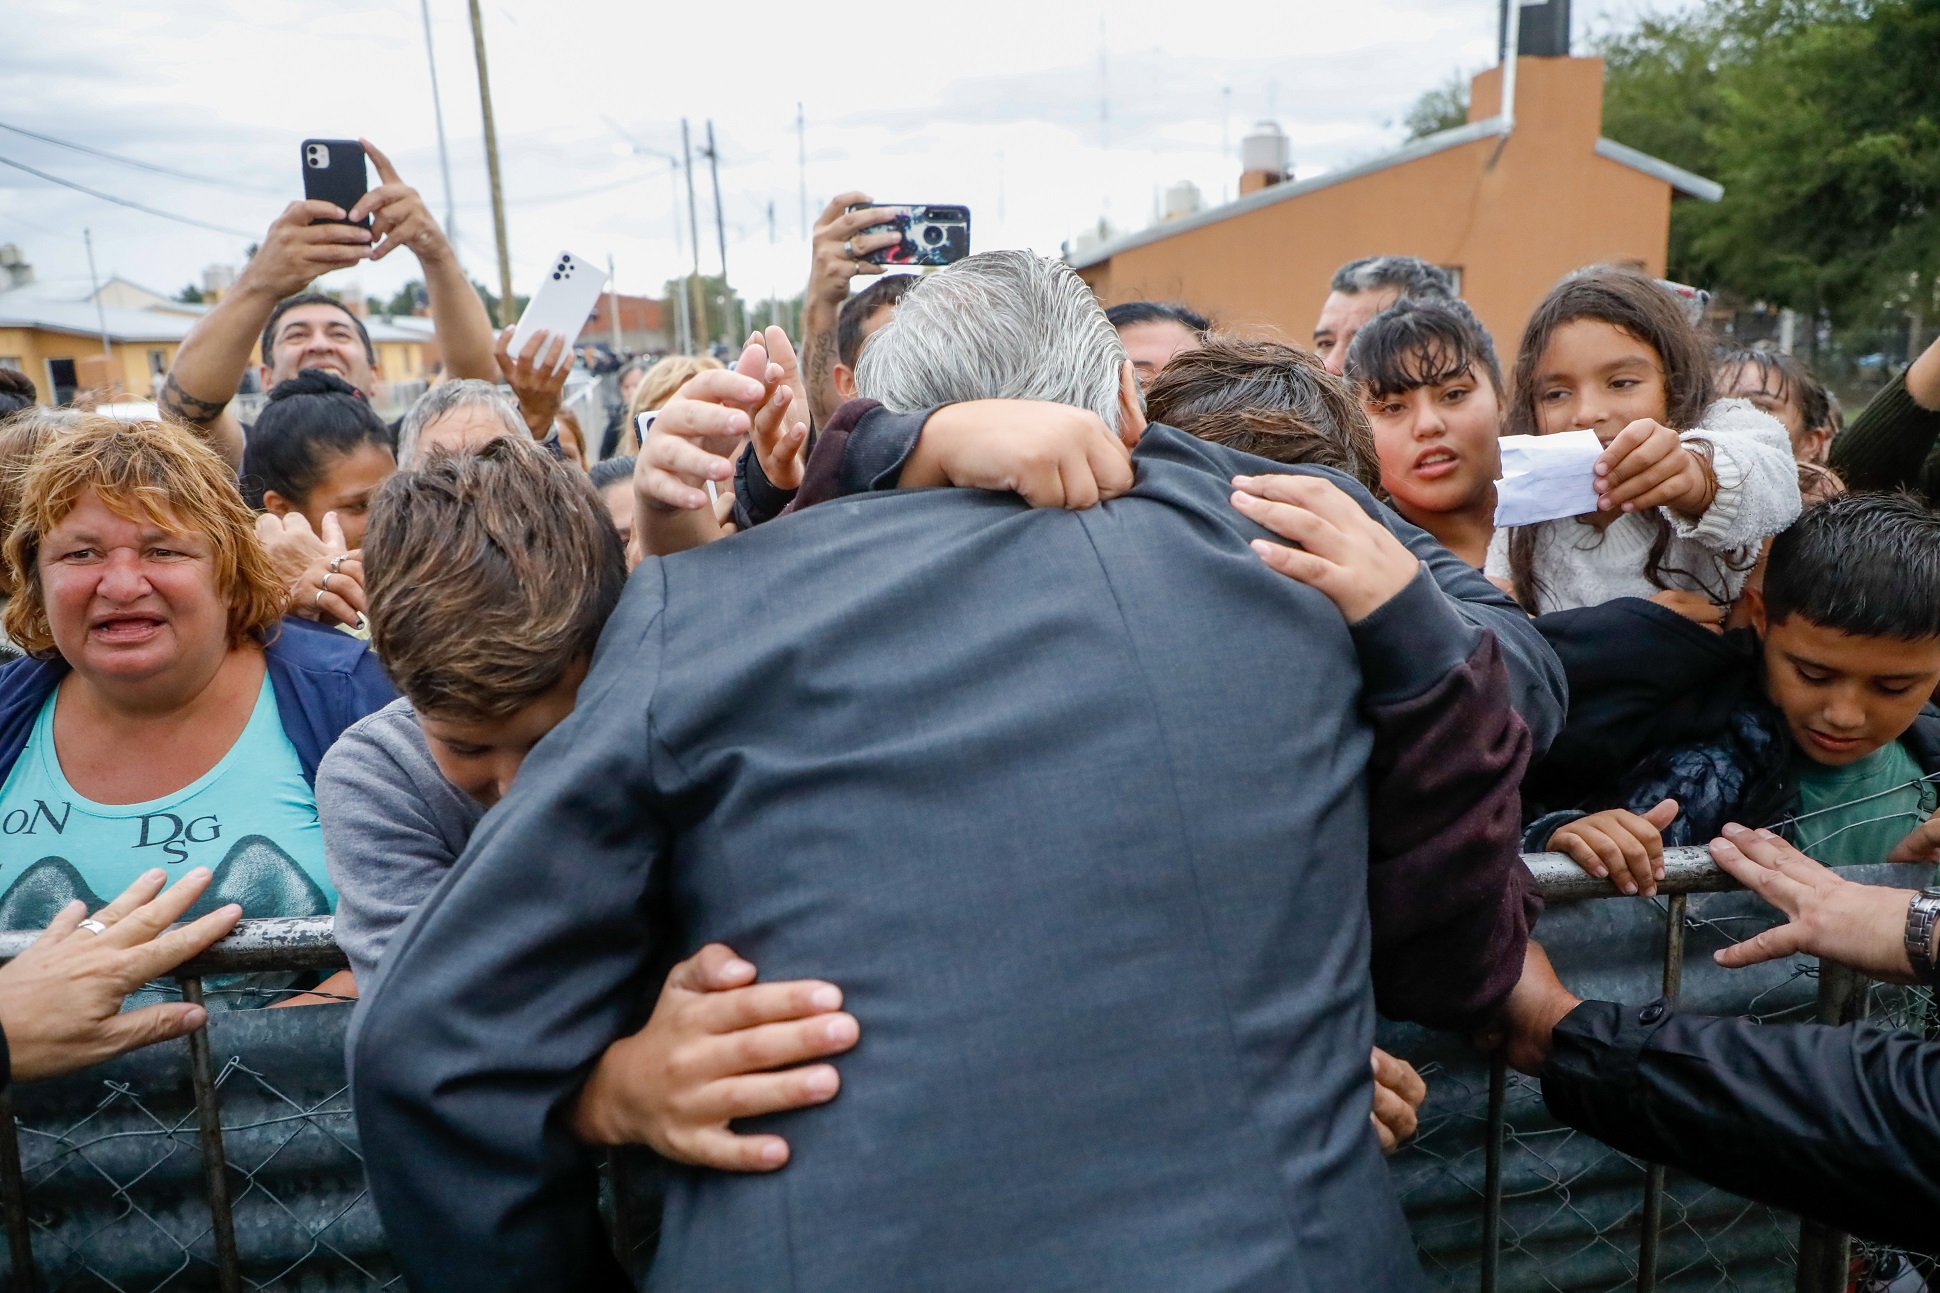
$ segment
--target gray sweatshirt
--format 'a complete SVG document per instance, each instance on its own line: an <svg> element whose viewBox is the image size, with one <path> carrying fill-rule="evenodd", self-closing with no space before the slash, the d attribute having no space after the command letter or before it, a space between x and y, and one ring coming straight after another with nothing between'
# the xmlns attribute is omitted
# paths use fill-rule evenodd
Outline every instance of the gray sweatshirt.
<svg viewBox="0 0 1940 1293"><path fill-rule="evenodd" d="M334 930L356 978L367 987L393 933L412 915L454 865L486 808L447 781L435 764L409 702L400 698L348 728L320 761L315 788L329 874L340 895Z"/></svg>

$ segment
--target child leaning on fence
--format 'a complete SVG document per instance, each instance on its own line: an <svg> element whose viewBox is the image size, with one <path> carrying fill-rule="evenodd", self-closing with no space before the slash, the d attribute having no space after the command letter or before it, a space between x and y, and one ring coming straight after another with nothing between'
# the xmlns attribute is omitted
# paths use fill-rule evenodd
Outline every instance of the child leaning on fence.
<svg viewBox="0 0 1940 1293"><path fill-rule="evenodd" d="M1622 777L1611 809L1544 813L1525 832L1524 847L1565 851L1593 875L1612 877L1622 891L1651 893L1662 874L1662 847L1707 842L1729 821L1769 826L1824 863L1835 865L1940 859L1940 820L1931 820L1940 770L1940 710L1928 702L1940 682L1940 518L1909 495L1850 494L1810 510L1772 544L1763 586L1745 589L1756 638L1713 634L1657 616L1656 628L1697 635L1682 654L1712 653L1713 665L1684 671L1690 694L1657 696L1685 730ZM1607 698L1630 686L1623 666L1594 675L1566 638L1582 641L1581 624L1544 627L1572 668L1572 724L1593 722ZM1615 640L1606 655L1627 655L1629 672L1683 670L1672 635L1659 635L1661 650L1637 651ZM1593 609L1609 618L1629 608L1614 604Z"/></svg>

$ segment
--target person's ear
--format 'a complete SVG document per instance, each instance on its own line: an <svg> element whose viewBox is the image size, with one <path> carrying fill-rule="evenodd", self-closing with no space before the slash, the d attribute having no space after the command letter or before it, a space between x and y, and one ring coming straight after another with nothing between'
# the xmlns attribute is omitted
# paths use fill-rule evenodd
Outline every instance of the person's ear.
<svg viewBox="0 0 1940 1293"><path fill-rule="evenodd" d="M1763 597L1762 588L1751 582L1747 583L1740 593L1740 598L1751 625L1762 641L1766 634L1767 626L1766 606Z"/></svg>
<svg viewBox="0 0 1940 1293"><path fill-rule="evenodd" d="M272 387L272 366L265 363L259 365L259 384L263 392L268 392Z"/></svg>
<svg viewBox="0 0 1940 1293"><path fill-rule="evenodd" d="M280 518L287 515L293 510L297 510L292 502L274 490L265 490L263 496L263 510Z"/></svg>
<svg viewBox="0 0 1940 1293"><path fill-rule="evenodd" d="M832 367L832 382L841 399L845 402L857 398L857 388L853 368L839 361Z"/></svg>
<svg viewBox="0 0 1940 1293"><path fill-rule="evenodd" d="M1118 428L1120 439L1129 448L1135 447L1148 423L1145 415L1143 394L1140 387L1136 368L1131 359L1123 361L1121 369Z"/></svg>
<svg viewBox="0 0 1940 1293"><path fill-rule="evenodd" d="M1827 455L1829 432L1825 427L1817 427L1804 432L1795 446L1795 456L1801 461L1817 464L1823 464Z"/></svg>

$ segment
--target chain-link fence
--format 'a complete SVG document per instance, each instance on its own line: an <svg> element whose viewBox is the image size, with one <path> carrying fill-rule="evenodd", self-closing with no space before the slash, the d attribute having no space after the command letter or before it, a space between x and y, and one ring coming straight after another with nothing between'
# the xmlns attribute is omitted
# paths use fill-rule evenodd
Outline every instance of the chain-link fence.
<svg viewBox="0 0 1940 1293"><path fill-rule="evenodd" d="M215 1012L205 1031L59 1080L25 1084L0 1101L0 1202L8 1238L5 1288L13 1290L338 1290L394 1287L398 1280L367 1191L342 1068L348 1005ZM1389 1161L1425 1268L1435 1286L1452 1290L1789 1290L1912 1293L1940 1287L1926 1258L1850 1244L1785 1215L1620 1154L1548 1117L1536 1083L1492 1066L1459 1038L1406 1026L1383 1026L1381 1045L1417 1064L1430 1086L1418 1136ZM1528 859L1552 905L1539 932L1564 980L1583 996L1633 1002L1670 994L1692 1010L1778 1022L1858 1016L1931 1034L1937 1024L1931 993L1872 984L1801 958L1727 973L1708 954L1774 923L1772 911L1731 885L1697 850L1672 851L1663 898L1606 900L1611 890L1553 854ZM185 970L184 995L199 996L202 975L342 965L325 920L254 922ZM657 1172L643 1150L611 1162L603 1200L617 1251L637 1273L650 1261L657 1222ZM1908 887L1926 881L1924 868L1849 869L1853 878ZM27 936L0 934L0 958L17 952Z"/></svg>

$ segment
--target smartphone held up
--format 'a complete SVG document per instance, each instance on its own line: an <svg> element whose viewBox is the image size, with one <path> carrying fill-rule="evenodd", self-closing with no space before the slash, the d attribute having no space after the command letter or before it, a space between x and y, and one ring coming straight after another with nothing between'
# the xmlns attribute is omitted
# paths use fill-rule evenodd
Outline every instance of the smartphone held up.
<svg viewBox="0 0 1940 1293"><path fill-rule="evenodd" d="M547 274L531 297L516 326L509 348L512 354L521 354L528 340L539 330L565 337L568 349L574 344L594 310L606 284L607 274L591 260L562 250L548 263Z"/></svg>
<svg viewBox="0 0 1940 1293"><path fill-rule="evenodd" d="M349 213L368 192L366 155L360 141L352 140L307 139L300 145L305 199L326 201ZM367 215L363 220L357 222L321 219L311 223L354 223L368 229L373 223Z"/></svg>
<svg viewBox="0 0 1940 1293"><path fill-rule="evenodd" d="M967 206L947 204L898 204L875 203L852 205L848 211L880 209L892 212L891 221L868 228L867 233L897 232L901 234L901 242L866 255L862 259L878 265L943 266L962 260L970 254L970 213Z"/></svg>

